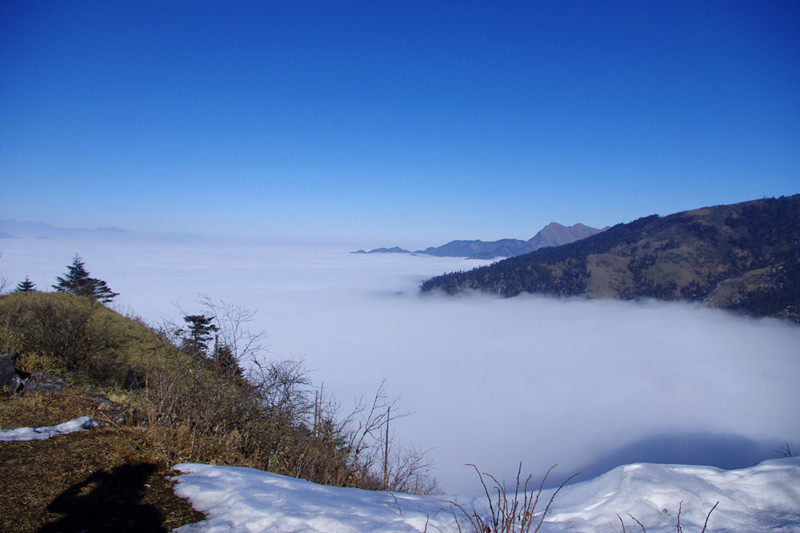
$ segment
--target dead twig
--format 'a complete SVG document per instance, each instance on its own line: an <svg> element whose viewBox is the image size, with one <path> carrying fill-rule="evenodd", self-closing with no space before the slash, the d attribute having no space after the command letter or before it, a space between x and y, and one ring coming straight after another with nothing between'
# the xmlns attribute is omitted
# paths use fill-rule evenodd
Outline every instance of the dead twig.
<svg viewBox="0 0 800 533"><path fill-rule="evenodd" d="M617 514L617 516L621 524L622 529L622 533L626 533L626 530L623 519L621 518L619 514Z"/></svg>
<svg viewBox="0 0 800 533"><path fill-rule="evenodd" d="M702 527L701 533L705 533L708 523L709 518L711 514L718 505L720 501L717 501L712 508L711 508L706 517L703 528Z"/></svg>
<svg viewBox="0 0 800 533"><path fill-rule="evenodd" d="M628 512L628 516L630 516L641 528L644 533L646 533L646 530L643 524L637 519L632 515L629 513Z"/></svg>
<svg viewBox="0 0 800 533"><path fill-rule="evenodd" d="M395 494L390 492L390 496L392 497L397 508L401 516L403 516L403 513L398 500Z"/></svg>
<svg viewBox="0 0 800 533"><path fill-rule="evenodd" d="M557 464L550 467L541 482L538 490L534 492L528 489L533 476L528 476L523 483L521 477L522 464L520 463L517 474L513 497L509 495L506 486L489 473L481 473L474 464L469 464L478 474L489 508L489 516L485 518L474 512L469 513L460 505L451 501L446 502L450 505L459 533L461 528L456 511L457 508L463 516L467 518L475 533L529 533L536 523L533 533L537 533L543 524L557 493L570 481L579 474L574 474L563 481L550 497L545 508L540 514L535 512L544 489L544 485L550 474ZM484 478L490 478L494 484L493 489L496 494L496 500L492 496ZM520 492L523 496L520 500Z"/></svg>

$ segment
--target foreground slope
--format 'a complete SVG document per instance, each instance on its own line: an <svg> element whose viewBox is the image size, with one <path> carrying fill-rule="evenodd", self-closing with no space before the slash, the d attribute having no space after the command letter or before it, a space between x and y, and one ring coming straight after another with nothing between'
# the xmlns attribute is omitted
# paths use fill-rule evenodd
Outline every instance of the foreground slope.
<svg viewBox="0 0 800 533"><path fill-rule="evenodd" d="M0 295L0 354L4 354L4 379L0 389L0 500L0 531L10 533L36 531L160 531L195 519L162 479L176 461L194 461L257 467L333 485L380 487L382 480L368 468L366 445L346 446L354 438L345 425L321 408L314 410L325 423L311 425L305 406L311 405L302 372L283 362L264 362L261 376L252 372L245 380L235 361L219 355L231 352L219 347L213 356L182 341L178 333L160 332L80 295L28 291ZM102 427L72 434L75 425L95 425L84 417L88 416ZM160 487L150 501L148 487Z"/></svg>
<svg viewBox="0 0 800 533"><path fill-rule="evenodd" d="M710 306L741 310L756 316L773 316L800 321L800 195L704 208L661 217L654 215L616 226L580 241L554 248L546 248L466 272L453 273L433 278L423 283L421 291L442 290L451 294L466 289L475 289L511 297L524 292L566 296L610 297L628 299L648 297L666 300L686 300L700 302Z"/></svg>

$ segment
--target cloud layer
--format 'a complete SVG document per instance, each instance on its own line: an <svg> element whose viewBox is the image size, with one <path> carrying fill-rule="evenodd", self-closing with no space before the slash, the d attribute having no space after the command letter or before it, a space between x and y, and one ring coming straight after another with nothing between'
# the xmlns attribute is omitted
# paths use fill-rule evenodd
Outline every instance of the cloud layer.
<svg viewBox="0 0 800 533"><path fill-rule="evenodd" d="M434 473L449 492L477 488L474 472L463 464L474 463L499 477L512 478L521 460L527 472L542 473L555 462L564 475L581 470L589 476L611 466L633 461L704 462L728 467L743 466L771 456L782 442L800 442L800 428L795 409L800 399L795 377L800 375L800 327L774 320L755 320L683 304L564 300L527 296L504 300L481 295L450 297L417 295L420 280L439 273L484 264L480 261L399 255L353 255L341 249L232 244L88 243L57 241L5 240L0 268L14 284L28 276L42 288L49 286L79 252L91 273L119 292L118 307L153 322L181 318L174 302L193 312L198 292L259 310L253 328L268 331L271 356L304 358L315 382L322 383L347 407L352 399L371 394L385 377L391 395L401 395L400 407L415 414L395 423L398 439L430 451L437 468Z"/></svg>

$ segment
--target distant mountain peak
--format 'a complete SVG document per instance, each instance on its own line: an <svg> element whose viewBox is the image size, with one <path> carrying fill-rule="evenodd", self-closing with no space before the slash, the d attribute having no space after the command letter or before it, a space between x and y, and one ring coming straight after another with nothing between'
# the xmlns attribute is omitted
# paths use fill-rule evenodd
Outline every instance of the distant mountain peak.
<svg viewBox="0 0 800 533"><path fill-rule="evenodd" d="M564 228L568 227L557 222L553 221L546 225L541 231L545 231L549 229L558 228Z"/></svg>
<svg viewBox="0 0 800 533"><path fill-rule="evenodd" d="M364 254L387 253L413 253L408 250L402 248L395 246L391 248L378 248L367 251L361 249L350 253L359 254Z"/></svg>
<svg viewBox="0 0 800 533"><path fill-rule="evenodd" d="M568 227L556 222L551 222L527 242L531 244L531 252L541 248L564 245L588 237L602 231L579 223L573 225Z"/></svg>

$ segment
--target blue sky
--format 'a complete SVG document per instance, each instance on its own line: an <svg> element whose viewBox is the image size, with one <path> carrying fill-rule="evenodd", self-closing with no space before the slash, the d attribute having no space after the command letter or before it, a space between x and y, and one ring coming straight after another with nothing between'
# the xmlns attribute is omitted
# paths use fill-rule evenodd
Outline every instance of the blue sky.
<svg viewBox="0 0 800 533"><path fill-rule="evenodd" d="M604 226L653 214L800 192L800 2L509 2L300 2L278 2L20 2L3 2L0 14L0 218L39 220L66 227L118 226L133 230L168 230L421 247L459 238L528 238L550 221Z"/></svg>

